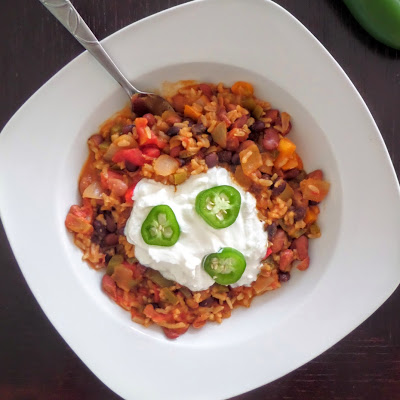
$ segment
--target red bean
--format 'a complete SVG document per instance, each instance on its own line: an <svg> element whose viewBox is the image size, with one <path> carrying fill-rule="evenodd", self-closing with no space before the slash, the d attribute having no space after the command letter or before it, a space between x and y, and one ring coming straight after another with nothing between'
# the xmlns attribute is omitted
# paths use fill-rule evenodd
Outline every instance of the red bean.
<svg viewBox="0 0 400 400"><path fill-rule="evenodd" d="M276 181L272 190L272 195L276 197L280 195L285 189L287 184L285 181L279 180L277 181Z"/></svg>
<svg viewBox="0 0 400 400"><path fill-rule="evenodd" d="M243 115L243 116L239 118L233 123L232 128L241 128L246 124L249 117L247 116L249 115Z"/></svg>
<svg viewBox="0 0 400 400"><path fill-rule="evenodd" d="M301 270L299 271L303 271L307 269L308 269L310 262L310 257L306 257L301 263L297 265L297 269Z"/></svg>
<svg viewBox="0 0 400 400"><path fill-rule="evenodd" d="M306 213L306 208L304 207L294 207L294 211L295 215L294 214L294 219L296 222L301 220L305 217Z"/></svg>
<svg viewBox="0 0 400 400"><path fill-rule="evenodd" d="M286 233L281 229L278 229L272 241L272 243L271 250L273 254L279 252L283 247L287 238L287 237Z"/></svg>
<svg viewBox="0 0 400 400"><path fill-rule="evenodd" d="M308 256L308 250L309 242L307 237L303 235L298 238L294 240L291 247L297 250L298 256L300 260L305 260Z"/></svg>
<svg viewBox="0 0 400 400"><path fill-rule="evenodd" d="M294 189L294 194L293 198L294 204L296 207L308 207L308 200L304 199L302 193L300 189Z"/></svg>
<svg viewBox="0 0 400 400"><path fill-rule="evenodd" d="M210 153L205 157L205 161L208 167L208 168L212 168L216 166L218 162L218 157L216 153Z"/></svg>
<svg viewBox="0 0 400 400"><path fill-rule="evenodd" d="M279 111L275 109L272 109L265 111L265 117L270 118L273 125L274 123L275 125L277 118L278 120L279 115Z"/></svg>
<svg viewBox="0 0 400 400"><path fill-rule="evenodd" d="M284 179L288 180L296 178L299 174L300 173L299 169L295 168L293 169L291 169L284 172Z"/></svg>
<svg viewBox="0 0 400 400"><path fill-rule="evenodd" d="M90 140L97 146L103 142L104 140L102 135L100 134L95 134L90 137Z"/></svg>
<svg viewBox="0 0 400 400"><path fill-rule="evenodd" d="M156 124L156 119L153 114L149 113L145 113L147 114L143 115L143 118L147 119L148 123L148 125L150 128L154 125Z"/></svg>
<svg viewBox="0 0 400 400"><path fill-rule="evenodd" d="M115 195L119 196L123 196L126 192L128 188L127 184L123 181L121 179L115 178L109 178L108 181L108 185L111 191L114 192Z"/></svg>
<svg viewBox="0 0 400 400"><path fill-rule="evenodd" d="M279 267L280 270L286 272L290 271L291 267L291 263L293 262L294 256L293 251L289 249L285 249L287 250L282 251L280 256Z"/></svg>
<svg viewBox="0 0 400 400"><path fill-rule="evenodd" d="M144 101L143 96L139 95L137 96L133 96L132 101L132 110L139 118L150 111Z"/></svg>
<svg viewBox="0 0 400 400"><path fill-rule="evenodd" d="M113 233L116 231L117 227L117 225L111 213L107 213L106 215L105 213L106 227L108 232Z"/></svg>
<svg viewBox="0 0 400 400"><path fill-rule="evenodd" d="M199 88L208 99L211 100L213 95L213 94L212 90L210 86L206 84L201 84L200 83Z"/></svg>
<svg viewBox="0 0 400 400"><path fill-rule="evenodd" d="M318 170L313 171L309 173L307 177L310 178L319 180L323 180L323 174L322 170L318 169Z"/></svg>
<svg viewBox="0 0 400 400"><path fill-rule="evenodd" d="M125 162L125 167L129 172L133 172L137 171L139 167L131 162L127 160Z"/></svg>
<svg viewBox="0 0 400 400"><path fill-rule="evenodd" d="M132 124L129 124L131 125L127 125L122 128L122 134L126 134L131 133L134 126L136 125Z"/></svg>
<svg viewBox="0 0 400 400"><path fill-rule="evenodd" d="M180 152L185 149L182 147L184 146L178 145L180 146L176 146L170 149L170 156L174 158L178 157Z"/></svg>
<svg viewBox="0 0 400 400"><path fill-rule="evenodd" d="M279 143L279 136L278 131L273 128L269 128L265 130L264 137L262 142L263 146L266 150L273 150L277 148Z"/></svg>

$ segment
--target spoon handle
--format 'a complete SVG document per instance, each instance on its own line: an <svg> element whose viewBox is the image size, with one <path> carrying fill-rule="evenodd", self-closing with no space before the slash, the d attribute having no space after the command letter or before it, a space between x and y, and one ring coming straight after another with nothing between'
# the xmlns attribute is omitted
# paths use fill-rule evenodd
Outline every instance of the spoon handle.
<svg viewBox="0 0 400 400"><path fill-rule="evenodd" d="M69 0L39 0L64 26L84 48L90 52L96 59L111 75L122 87L125 90L129 97L136 93L140 93L126 78L117 67L103 47Z"/></svg>

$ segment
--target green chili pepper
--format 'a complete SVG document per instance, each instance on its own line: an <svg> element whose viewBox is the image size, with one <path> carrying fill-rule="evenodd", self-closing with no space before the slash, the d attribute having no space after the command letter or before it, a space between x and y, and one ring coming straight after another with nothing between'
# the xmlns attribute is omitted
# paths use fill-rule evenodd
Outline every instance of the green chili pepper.
<svg viewBox="0 0 400 400"><path fill-rule="evenodd" d="M145 276L149 279L154 283L161 287L169 287L174 285L174 282L163 277L159 271L154 270L150 268L146 268L148 269L145 272Z"/></svg>
<svg viewBox="0 0 400 400"><path fill-rule="evenodd" d="M211 226L216 229L220 229L225 228L233 224L237 218L241 204L241 197L239 192L232 186L223 185L221 186L217 186L203 191L198 194L196 198L195 205L196 212Z"/></svg>
<svg viewBox="0 0 400 400"><path fill-rule="evenodd" d="M159 205L154 207L153 207L144 221L141 228L141 234L144 241L149 245L164 246L173 246L178 241L180 234L180 228L173 211L168 205Z"/></svg>
<svg viewBox="0 0 400 400"><path fill-rule="evenodd" d="M242 253L232 248L226 247L221 249L218 253L212 253L205 257L203 261L203 266L205 270L211 277L214 281L221 285L229 285L238 281L241 277L246 267L246 261Z"/></svg>
<svg viewBox="0 0 400 400"><path fill-rule="evenodd" d="M362 26L367 31L378 40L387 45L396 49L400 49L400 0L343 0L353 15Z"/></svg>
<svg viewBox="0 0 400 400"><path fill-rule="evenodd" d="M124 259L124 258L122 255L118 254L113 256L112 256L108 263L107 267L106 274L111 276L114 272L115 267L123 263Z"/></svg>

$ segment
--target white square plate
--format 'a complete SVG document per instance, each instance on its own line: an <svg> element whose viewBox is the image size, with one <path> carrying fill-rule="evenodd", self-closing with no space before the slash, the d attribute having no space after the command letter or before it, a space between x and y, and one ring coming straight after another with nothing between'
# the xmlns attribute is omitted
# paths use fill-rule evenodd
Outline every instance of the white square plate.
<svg viewBox="0 0 400 400"><path fill-rule="evenodd" d="M81 253L64 227L64 220L70 205L78 202L77 179L87 153L86 140L102 122L126 103L125 93L86 52L71 62L46 84L17 112L0 135L0 202L1 216L11 245L23 274L46 315L75 352L104 383L126 399L217 399L233 396L274 380L312 359L341 339L375 311L397 287L400 279L400 210L398 182L381 136L365 104L343 71L316 39L291 15L273 2L262 0L207 0L185 4L137 22L106 39L104 45L131 80L144 89L159 88L165 80L193 79L230 84L237 80L248 80L254 84L257 96L290 113L294 122L293 137L308 169L322 168L333 186L321 212L322 237L311 245L311 267L304 273L294 273L292 279L279 290L257 298L250 309L238 309L222 325L210 324L198 331L192 330L176 341L169 341L158 328L146 329L132 322L129 314L110 301L100 288L101 275L81 261Z"/></svg>

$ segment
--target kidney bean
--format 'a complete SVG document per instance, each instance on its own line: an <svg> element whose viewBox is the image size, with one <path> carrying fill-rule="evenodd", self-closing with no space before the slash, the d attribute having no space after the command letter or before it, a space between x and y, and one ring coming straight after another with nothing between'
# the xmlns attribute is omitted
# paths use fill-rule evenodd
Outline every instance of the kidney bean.
<svg viewBox="0 0 400 400"><path fill-rule="evenodd" d="M122 134L127 134L133 131L131 130L136 126L133 124L129 124L131 125L127 125L122 128Z"/></svg>
<svg viewBox="0 0 400 400"><path fill-rule="evenodd" d="M297 269L301 271L303 271L307 269L308 269L310 262L310 257L306 257L301 263L297 265Z"/></svg>
<svg viewBox="0 0 400 400"><path fill-rule="evenodd" d="M280 256L279 267L280 270L286 272L290 271L291 267L291 263L293 262L294 256L293 251L289 249L285 249L287 250L282 251Z"/></svg>
<svg viewBox="0 0 400 400"><path fill-rule="evenodd" d="M308 207L308 200L304 199L302 194L301 190L297 188L298 189L294 189L294 195L293 197L294 205L298 207Z"/></svg>
<svg viewBox="0 0 400 400"><path fill-rule="evenodd" d="M265 117L270 118L272 124L275 124L277 119L279 118L279 111L275 109L265 110Z"/></svg>
<svg viewBox="0 0 400 400"><path fill-rule="evenodd" d="M295 168L293 169L291 169L284 172L284 179L288 180L296 178L299 174L300 173L299 169Z"/></svg>
<svg viewBox="0 0 400 400"><path fill-rule="evenodd" d="M251 131L258 133L262 132L265 128L265 123L262 121L259 120L255 121L251 127L250 126Z"/></svg>
<svg viewBox="0 0 400 400"><path fill-rule="evenodd" d="M204 307L209 307L213 304L214 300L212 297L210 297L206 299L199 303L199 306Z"/></svg>
<svg viewBox="0 0 400 400"><path fill-rule="evenodd" d="M274 237L273 237L271 249L273 255L274 254L280 251L283 247L287 238L287 236L285 232L281 229L277 229L277 231Z"/></svg>
<svg viewBox="0 0 400 400"><path fill-rule="evenodd" d="M272 195L276 197L280 195L285 189L287 184L286 182L282 180L277 180L279 181L276 181L272 190Z"/></svg>
<svg viewBox="0 0 400 400"><path fill-rule="evenodd" d="M243 116L239 118L232 124L232 128L242 128L246 123L249 117L247 116L249 115L243 115Z"/></svg>
<svg viewBox="0 0 400 400"><path fill-rule="evenodd" d="M273 150L277 148L279 143L279 136L278 131L273 128L267 128L264 132L264 137L262 143L263 147L267 150Z"/></svg>
<svg viewBox="0 0 400 400"><path fill-rule="evenodd" d="M278 271L278 276L279 282L286 282L290 280L290 272L286 272Z"/></svg>
<svg viewBox="0 0 400 400"><path fill-rule="evenodd" d="M304 207L294 207L294 219L296 222L301 220L305 217L306 213L306 208Z"/></svg>
<svg viewBox="0 0 400 400"><path fill-rule="evenodd" d="M213 94L212 90L210 86L206 84L201 84L200 83L199 88L206 97L210 100L212 99Z"/></svg>
<svg viewBox="0 0 400 400"><path fill-rule="evenodd" d="M232 158L232 153L231 151L223 150L218 153L219 162L223 162L230 163Z"/></svg>
<svg viewBox="0 0 400 400"><path fill-rule="evenodd" d="M102 135L100 134L95 134L91 136L90 139L93 143L97 146L103 142L104 140Z"/></svg>
<svg viewBox="0 0 400 400"><path fill-rule="evenodd" d="M195 124L195 121L192 119L188 117L185 117L184 116L183 121L187 121L188 122L188 126L191 127Z"/></svg>
<svg viewBox="0 0 400 400"><path fill-rule="evenodd" d="M308 256L308 250L309 242L307 237L303 235L293 241L292 246L291 244L292 249L296 249L298 254L299 259L302 260L306 259Z"/></svg>
<svg viewBox="0 0 400 400"><path fill-rule="evenodd" d="M205 157L205 161L208 167L208 168L212 168L216 166L218 162L218 157L216 153L210 153Z"/></svg>
<svg viewBox="0 0 400 400"><path fill-rule="evenodd" d="M126 192L128 188L127 184L123 181L121 179L115 178L109 178L108 181L108 185L111 191L115 193L115 195L119 196L123 196Z"/></svg>
<svg viewBox="0 0 400 400"><path fill-rule="evenodd" d="M118 235L114 233L109 233L104 237L103 242L102 241L103 246L114 246L118 244Z"/></svg>
<svg viewBox="0 0 400 400"><path fill-rule="evenodd" d="M130 172L134 172L137 171L139 167L131 162L127 160L125 161L125 165L126 169Z"/></svg>
<svg viewBox="0 0 400 400"><path fill-rule="evenodd" d="M113 233L116 231L117 227L117 225L111 213L107 213L105 216L106 223L106 227L108 232Z"/></svg>
<svg viewBox="0 0 400 400"><path fill-rule="evenodd" d="M217 116L220 121L222 121L226 122L228 128L231 124L231 122L227 116L227 114L226 110L224 106L220 106L217 112Z"/></svg>
<svg viewBox="0 0 400 400"><path fill-rule="evenodd" d="M206 127L201 123L197 123L192 126L192 133L198 135L206 132Z"/></svg>
<svg viewBox="0 0 400 400"><path fill-rule="evenodd" d="M180 132L180 128L176 126L174 126L170 127L167 131L166 134L171 137L176 135Z"/></svg>
<svg viewBox="0 0 400 400"><path fill-rule="evenodd" d="M119 235L123 236L124 234L124 232L125 226L118 228L116 232L117 235Z"/></svg>
<svg viewBox="0 0 400 400"><path fill-rule="evenodd" d="M231 162L233 165L239 165L240 163L240 157L238 153L235 153L232 155Z"/></svg>
<svg viewBox="0 0 400 400"><path fill-rule="evenodd" d="M139 118L150 111L144 101L143 96L145 96L146 95L141 95L139 94L138 96L134 96L132 99L132 110Z"/></svg>
<svg viewBox="0 0 400 400"><path fill-rule="evenodd" d="M310 178L321 180L323 180L323 174L322 170L318 169L319 170L315 170L309 173L307 177Z"/></svg>
<svg viewBox="0 0 400 400"><path fill-rule="evenodd" d="M182 147L184 146L176 146L170 149L170 156L174 158L178 157L180 152L185 149Z"/></svg>
<svg viewBox="0 0 400 400"><path fill-rule="evenodd" d="M154 125L156 124L156 119L153 114L149 113L147 113L143 115L143 118L147 119L148 123L148 125L150 128Z"/></svg>
<svg viewBox="0 0 400 400"><path fill-rule="evenodd" d="M268 238L271 242L277 232L277 224L274 222L266 228L266 230L268 234Z"/></svg>

